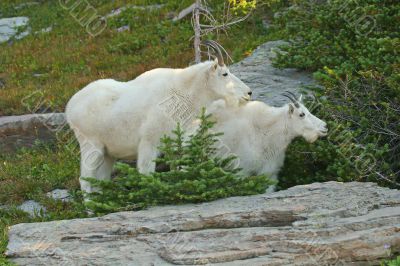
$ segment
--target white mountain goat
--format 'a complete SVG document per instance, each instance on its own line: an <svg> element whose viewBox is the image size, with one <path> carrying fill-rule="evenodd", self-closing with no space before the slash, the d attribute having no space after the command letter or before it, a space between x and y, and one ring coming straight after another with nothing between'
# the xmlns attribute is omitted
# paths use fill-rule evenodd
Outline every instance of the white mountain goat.
<svg viewBox="0 0 400 266"><path fill-rule="evenodd" d="M149 71L128 82L120 82L109 79L95 81L76 93L69 101L66 108L66 117L70 126L74 131L80 146L81 155L81 189L86 192L92 192L90 184L82 178L91 177L102 180L110 178L115 159L124 159L137 160L138 170L142 173L149 173L155 170L154 160L158 154L157 148L161 137L165 134L169 134L176 126L178 121L184 127L196 118L202 108L219 99L224 99L230 105L235 106L242 102L250 100L251 89L231 73L225 65L221 51L215 42L207 41L206 44L217 52L216 60L198 64L182 69L170 69L162 68Z"/></svg>
<svg viewBox="0 0 400 266"><path fill-rule="evenodd" d="M241 174L246 176L255 175L266 174L272 179L276 180L279 171L283 165L285 156L285 151L293 139L300 136L310 143L316 141L319 137L326 136L328 131L326 123L315 116L301 103L301 98L296 100L294 94L284 94L293 102L280 107L272 107L262 102L256 101L249 102L244 105L237 107L226 107L224 100L219 100L210 105L208 112L212 114L217 123L213 131L225 133L219 139L217 146L218 151L217 155L223 157L229 155L234 155L238 157L234 164L242 169Z"/></svg>

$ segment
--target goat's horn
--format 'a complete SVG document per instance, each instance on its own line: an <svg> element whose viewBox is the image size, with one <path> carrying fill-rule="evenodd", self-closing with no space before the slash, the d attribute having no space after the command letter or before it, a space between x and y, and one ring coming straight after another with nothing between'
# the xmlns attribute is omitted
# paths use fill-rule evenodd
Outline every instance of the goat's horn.
<svg viewBox="0 0 400 266"><path fill-rule="evenodd" d="M298 97L292 92L290 91L284 91L287 93L293 96L294 100L295 98L297 102Z"/></svg>
<svg viewBox="0 0 400 266"><path fill-rule="evenodd" d="M282 96L284 96L290 99L295 106L297 108L301 107L300 106L296 99L294 99L291 95L293 94L287 95L289 94L284 94L283 92Z"/></svg>
<svg viewBox="0 0 400 266"><path fill-rule="evenodd" d="M217 52L218 63L220 66L224 66L225 64L224 56L222 55L221 46L220 44L213 40L209 40L209 41L216 50Z"/></svg>
<svg viewBox="0 0 400 266"><path fill-rule="evenodd" d="M222 54L221 48L226 52L222 46L217 42L213 40L210 40L214 45L217 49L219 57L218 58L219 62L221 62L221 66L225 65L224 58Z"/></svg>
<svg viewBox="0 0 400 266"><path fill-rule="evenodd" d="M221 44L215 41L212 41L215 45L219 47L222 52L224 53L227 58L233 62L233 61L229 54Z"/></svg>
<svg viewBox="0 0 400 266"><path fill-rule="evenodd" d="M217 57L218 63L220 66L224 66L225 65L221 50L220 49L215 43L216 42L209 40L207 40L203 42L203 44L210 47L215 51L217 52Z"/></svg>

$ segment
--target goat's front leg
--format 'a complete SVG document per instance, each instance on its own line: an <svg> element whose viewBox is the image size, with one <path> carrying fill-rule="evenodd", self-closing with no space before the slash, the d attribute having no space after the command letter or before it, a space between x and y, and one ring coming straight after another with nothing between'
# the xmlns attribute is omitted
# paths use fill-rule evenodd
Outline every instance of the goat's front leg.
<svg viewBox="0 0 400 266"><path fill-rule="evenodd" d="M278 178L277 174L274 174L271 176L270 177L271 180L276 182L275 184L271 185L267 188L265 193L272 193L276 191L277 184L278 182Z"/></svg>
<svg viewBox="0 0 400 266"><path fill-rule="evenodd" d="M89 141L81 142L80 141L81 159L81 173L79 181L81 186L81 190L86 193L91 193L95 191L95 190L92 186L89 181L83 180L86 178L93 178L100 179L98 175L98 171L102 166L105 162L105 157L104 150L103 146L93 142Z"/></svg>
<svg viewBox="0 0 400 266"><path fill-rule="evenodd" d="M143 174L148 174L154 172L156 167L156 164L154 160L156 159L158 154L157 150L157 146L158 144L153 141L147 140L145 139L140 141L138 152L138 156L137 167L139 172Z"/></svg>
<svg viewBox="0 0 400 266"><path fill-rule="evenodd" d="M115 162L115 158L112 157L107 154L104 154L104 160L103 162L98 169L96 174L96 178L100 180L110 180L113 168Z"/></svg>

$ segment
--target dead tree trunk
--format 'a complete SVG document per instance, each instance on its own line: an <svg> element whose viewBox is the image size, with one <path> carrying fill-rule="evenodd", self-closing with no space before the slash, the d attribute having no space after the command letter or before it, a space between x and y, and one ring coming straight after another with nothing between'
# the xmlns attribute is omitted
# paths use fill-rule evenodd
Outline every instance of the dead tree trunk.
<svg viewBox="0 0 400 266"><path fill-rule="evenodd" d="M200 10L201 4L200 0L196 0L194 11L194 29L195 33L194 40L195 60L195 63L200 63L201 61L201 49L200 51L201 35L200 16Z"/></svg>

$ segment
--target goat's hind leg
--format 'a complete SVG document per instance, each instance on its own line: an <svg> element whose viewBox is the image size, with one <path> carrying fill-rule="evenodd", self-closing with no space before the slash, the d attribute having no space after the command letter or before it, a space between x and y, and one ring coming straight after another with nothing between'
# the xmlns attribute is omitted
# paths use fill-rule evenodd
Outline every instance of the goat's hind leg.
<svg viewBox="0 0 400 266"><path fill-rule="evenodd" d="M91 183L84 179L86 178L105 179L108 172L109 161L105 154L104 147L102 144L88 140L83 141L79 141L80 145L81 153L81 171L80 180L81 190L86 193L91 193L97 190L91 185Z"/></svg>

